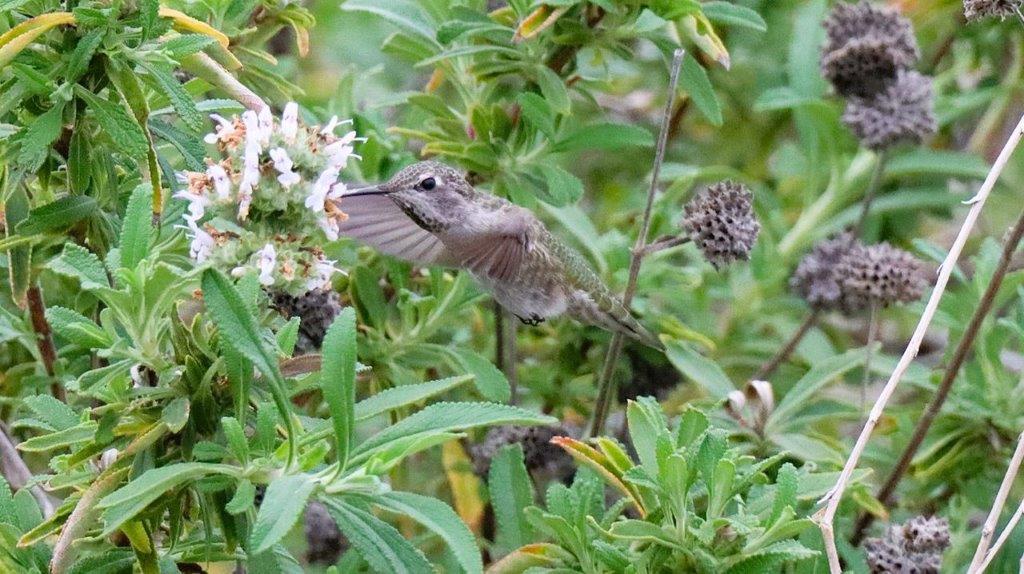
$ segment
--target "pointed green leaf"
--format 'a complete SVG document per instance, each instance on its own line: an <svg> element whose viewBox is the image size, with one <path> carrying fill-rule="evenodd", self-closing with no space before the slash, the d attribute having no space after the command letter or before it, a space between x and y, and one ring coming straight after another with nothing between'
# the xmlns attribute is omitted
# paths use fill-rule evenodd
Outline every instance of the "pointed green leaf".
<svg viewBox="0 0 1024 574"><path fill-rule="evenodd" d="M327 498L323 500L334 517L341 531L356 550L377 574L418 574L432 572L433 569L422 553L409 542L393 527L377 518L368 512L337 498Z"/></svg>
<svg viewBox="0 0 1024 574"><path fill-rule="evenodd" d="M305 508L308 500L318 483L309 475L284 475L271 482L266 491L253 527L250 542L254 554L262 553L278 542L294 527Z"/></svg>
<svg viewBox="0 0 1024 574"><path fill-rule="evenodd" d="M338 462L340 469L345 469L354 438L356 354L356 325L354 307L346 307L337 317L329 328L324 338L322 350L322 364L320 378L321 391L331 413L331 421L334 431Z"/></svg>
<svg viewBox="0 0 1024 574"><path fill-rule="evenodd" d="M152 230L151 189L150 185L145 183L137 186L131 194L122 226L120 239L121 267L133 269L149 254L149 247Z"/></svg>
<svg viewBox="0 0 1024 574"><path fill-rule="evenodd" d="M389 492L373 499L375 504L404 516L408 516L433 532L444 540L466 573L475 574L483 572L483 565L480 552L473 534L450 506L435 498L407 492Z"/></svg>

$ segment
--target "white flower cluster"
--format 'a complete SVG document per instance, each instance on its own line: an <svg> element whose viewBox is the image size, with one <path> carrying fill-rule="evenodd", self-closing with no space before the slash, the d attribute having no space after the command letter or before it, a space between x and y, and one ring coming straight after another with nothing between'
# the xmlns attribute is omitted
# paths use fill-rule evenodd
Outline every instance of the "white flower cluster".
<svg viewBox="0 0 1024 574"><path fill-rule="evenodd" d="M179 177L188 187L174 195L189 202L183 218L191 241L190 254L198 263L208 262L238 277L253 271L265 287L295 295L327 286L336 268L323 254L322 243L337 239L339 226L348 217L337 205L346 188L340 177L350 158L360 159L354 152L355 142L366 141L351 130L338 138L334 131L352 120L340 121L334 116L323 128L307 127L298 121L298 104L288 103L278 123L267 107L260 112L246 111L238 118L227 119L215 114L211 116L218 124L214 132L204 137L207 144L216 145L223 157L216 159L208 158L206 172L185 172Z"/></svg>

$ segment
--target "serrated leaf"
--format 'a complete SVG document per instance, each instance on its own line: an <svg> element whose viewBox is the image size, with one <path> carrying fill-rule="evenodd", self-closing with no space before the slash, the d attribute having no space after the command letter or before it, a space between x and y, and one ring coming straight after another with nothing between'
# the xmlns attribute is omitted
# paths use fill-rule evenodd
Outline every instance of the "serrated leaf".
<svg viewBox="0 0 1024 574"><path fill-rule="evenodd" d="M67 243L60 256L50 261L49 268L53 271L79 280L82 287L87 290L92 290L109 287L105 268L96 255L84 247L74 243Z"/></svg>
<svg viewBox="0 0 1024 574"><path fill-rule="evenodd" d="M39 169L47 157L51 146L61 133L63 122L63 116L64 102L59 102L29 124L20 140L21 144L20 151L16 160L19 166L26 171L33 172Z"/></svg>
<svg viewBox="0 0 1024 574"><path fill-rule="evenodd" d="M144 183L137 186L131 194L122 226L119 246L121 259L120 263L123 268L133 269L148 256L149 252L150 237L152 232L151 189L149 184Z"/></svg>
<svg viewBox="0 0 1024 574"><path fill-rule="evenodd" d="M407 492L390 492L373 498L373 502L379 506L414 520L439 536L448 546L465 572L474 574L483 573L483 565L480 552L473 534L450 506L435 498Z"/></svg>
<svg viewBox="0 0 1024 574"><path fill-rule="evenodd" d="M540 164L538 166L545 179L547 187L547 194L541 198L553 206L559 207L575 203L581 198L584 192L583 182L579 178L558 166L551 164Z"/></svg>
<svg viewBox="0 0 1024 574"><path fill-rule="evenodd" d="M368 438L355 449L353 463L359 458L364 458L372 451L397 440L415 435L447 432L491 425L508 424L554 424L558 420L549 416L539 414L517 407L492 403L449 403L445 402L431 405Z"/></svg>
<svg viewBox="0 0 1024 574"><path fill-rule="evenodd" d="M90 441L94 438L98 425L94 422L88 422L55 432L31 438L19 443L17 449L23 452L45 452L57 449L62 449L72 445Z"/></svg>
<svg viewBox="0 0 1024 574"><path fill-rule="evenodd" d="M392 410L415 404L426 399L473 380L473 375L463 375L418 384L398 386L381 391L357 403L354 410L356 420L364 420Z"/></svg>
<svg viewBox="0 0 1024 574"><path fill-rule="evenodd" d="M568 114L571 110L571 102L568 91L563 80L552 70L546 66L542 65L537 68L537 83L544 98L548 103L552 110L561 114Z"/></svg>
<svg viewBox="0 0 1024 574"><path fill-rule="evenodd" d="M307 501L318 484L310 475L284 475L271 482L268 486L252 529L250 541L254 555L265 551L278 542L294 527L305 508Z"/></svg>
<svg viewBox="0 0 1024 574"><path fill-rule="evenodd" d="M41 234L56 231L61 231L90 216L97 208L97 203L92 197L76 195L70 195L31 210L27 219L18 225L17 230L19 234L28 235Z"/></svg>
<svg viewBox="0 0 1024 574"><path fill-rule="evenodd" d="M225 509L229 514L238 515L245 513L254 505L256 490L255 486L246 478L239 482L234 495L230 501L225 505Z"/></svg>
<svg viewBox="0 0 1024 574"><path fill-rule="evenodd" d="M91 180L93 166L91 160L91 146L86 128L80 122L73 131L69 146L69 152L67 161L68 179L71 190L77 194L84 194L88 188Z"/></svg>
<svg viewBox="0 0 1024 574"><path fill-rule="evenodd" d="M474 376L474 382L477 389L485 399L496 402L507 402L511 395L511 389L506 377L492 362L478 353L466 348L451 349L462 368Z"/></svg>
<svg viewBox="0 0 1024 574"><path fill-rule="evenodd" d="M176 112L188 128L195 132L199 132L204 128L205 122L203 116L198 110L192 98L180 83L174 77L168 69L142 62L141 66L159 87L162 93L167 96Z"/></svg>
<svg viewBox="0 0 1024 574"><path fill-rule="evenodd" d="M204 159L205 152L202 141L184 132L165 122L151 118L148 123L150 129L153 135L171 144L182 156L186 163L187 169L194 171L205 171Z"/></svg>
<svg viewBox="0 0 1024 574"><path fill-rule="evenodd" d="M395 528L362 509L335 498L323 499L342 532L356 550L378 574L418 574L434 571L422 553L404 538Z"/></svg>
<svg viewBox="0 0 1024 574"><path fill-rule="evenodd" d="M523 117L539 131L550 138L554 137L555 128L553 111L547 101L539 95L531 92L523 92L516 97Z"/></svg>
<svg viewBox="0 0 1024 574"><path fill-rule="evenodd" d="M320 382L321 391L330 411L339 468L345 469L354 439L355 406L356 344L356 325L354 308L350 306L345 308L336 318L329 328L323 340Z"/></svg>
<svg viewBox="0 0 1024 574"><path fill-rule="evenodd" d="M87 349L107 348L113 341L109 333L101 328L88 318L73 310L57 306L51 306L46 309L46 318L56 335L70 342Z"/></svg>
<svg viewBox="0 0 1024 574"><path fill-rule="evenodd" d="M162 42L161 46L172 58L179 59L185 56L191 55L200 51L214 43L215 39L210 36L199 34L184 34L172 37Z"/></svg>
<svg viewBox="0 0 1024 574"><path fill-rule="evenodd" d="M73 409L66 404L49 395L36 395L24 398L23 403L41 419L57 430L63 430L79 425L79 419Z"/></svg>
<svg viewBox="0 0 1024 574"><path fill-rule="evenodd" d="M520 547L532 538L532 528L523 515L523 511L534 503L533 483L525 466L522 448L519 444L511 444L502 447L492 459L488 477L488 488L495 515L496 527L495 545L507 552Z"/></svg>
<svg viewBox="0 0 1024 574"><path fill-rule="evenodd" d="M642 127L631 125L607 123L601 123L581 127L566 135L553 146L553 151L560 152L571 152L590 149L611 150L620 150L624 147L652 146L654 142L651 133Z"/></svg>
<svg viewBox="0 0 1024 574"><path fill-rule="evenodd" d="M8 274L12 300L18 306L23 308L26 304L26 296L31 278L31 259L32 245L25 245L9 249L8 254ZM28 217L29 205L27 194L24 186L16 185L14 191L10 195L4 205L5 227L6 238L10 241L19 237L15 232L15 228Z"/></svg>
<svg viewBox="0 0 1024 574"><path fill-rule="evenodd" d="M76 81L86 70L92 58L108 30L105 28L94 28L78 39L75 48L68 61L65 73L65 81L70 82Z"/></svg>
<svg viewBox="0 0 1024 574"><path fill-rule="evenodd" d="M78 96L85 100L100 126L107 134L116 148L132 158L141 159L147 156L149 148L149 142L142 128L120 103L113 103L94 94L79 85L75 85L75 92Z"/></svg>
<svg viewBox="0 0 1024 574"><path fill-rule="evenodd" d="M233 473L236 469L222 465L193 462L183 462L148 470L127 484L98 501L97 507L104 510L102 516L105 523L104 536L108 535L116 530L125 522L132 519L140 512L171 490L191 481L213 474Z"/></svg>

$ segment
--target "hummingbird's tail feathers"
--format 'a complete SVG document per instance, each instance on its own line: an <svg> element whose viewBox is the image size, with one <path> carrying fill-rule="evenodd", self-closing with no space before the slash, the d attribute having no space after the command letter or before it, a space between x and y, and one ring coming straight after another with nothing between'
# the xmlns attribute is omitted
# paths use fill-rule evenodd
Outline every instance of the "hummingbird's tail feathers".
<svg viewBox="0 0 1024 574"><path fill-rule="evenodd" d="M634 318L631 313L620 304L616 302L605 308L594 301L589 294L578 291L569 303L568 314L580 322L600 327L611 332L618 332L660 351L664 352L665 348L660 339L649 331Z"/></svg>

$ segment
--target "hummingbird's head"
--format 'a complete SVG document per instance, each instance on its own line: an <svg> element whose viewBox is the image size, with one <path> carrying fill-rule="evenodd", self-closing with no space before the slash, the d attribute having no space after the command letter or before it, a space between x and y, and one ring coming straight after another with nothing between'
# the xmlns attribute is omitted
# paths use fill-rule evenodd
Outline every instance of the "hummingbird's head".
<svg viewBox="0 0 1024 574"><path fill-rule="evenodd" d="M474 192L473 188L459 171L445 164L434 161L422 161L404 168L387 181L378 185L356 191L351 195L387 195L420 226L432 232L446 229L457 222L465 211Z"/></svg>

